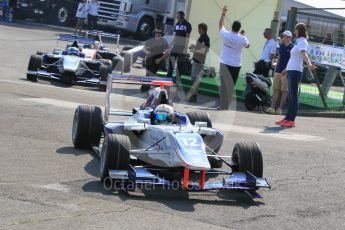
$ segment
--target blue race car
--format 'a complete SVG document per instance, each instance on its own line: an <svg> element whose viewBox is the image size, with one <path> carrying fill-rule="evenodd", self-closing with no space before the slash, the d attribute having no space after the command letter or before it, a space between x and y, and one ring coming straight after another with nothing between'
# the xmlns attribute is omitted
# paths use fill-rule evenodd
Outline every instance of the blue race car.
<svg viewBox="0 0 345 230"><path fill-rule="evenodd" d="M60 80L67 84L72 84L76 83L97 85L104 91L108 75L112 73L114 69L122 73L123 65L123 58L115 53L113 53L106 49L100 39L100 41L75 35L59 35L58 40L74 42L70 45L67 45L65 50L54 49L52 53L37 52L35 55L31 55L28 67L27 79L36 83L39 77ZM112 34L107 34L99 33L97 37L101 36L101 34L109 36Z"/></svg>

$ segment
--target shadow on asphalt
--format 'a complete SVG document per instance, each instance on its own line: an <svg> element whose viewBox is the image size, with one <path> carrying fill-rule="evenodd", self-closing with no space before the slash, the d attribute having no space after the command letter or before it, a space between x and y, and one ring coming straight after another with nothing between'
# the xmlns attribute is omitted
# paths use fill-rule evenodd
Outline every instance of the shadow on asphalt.
<svg viewBox="0 0 345 230"><path fill-rule="evenodd" d="M278 126L274 126L268 127L269 126L264 126L264 128L262 132L260 133L264 133L268 134L273 133L278 133L282 131L286 131L285 130L290 128Z"/></svg>
<svg viewBox="0 0 345 230"><path fill-rule="evenodd" d="M91 150L85 149L77 149L71 146L67 147L63 147L59 149L56 150L56 153L63 155L73 155L78 156L86 154L88 154L92 156L92 160L87 163L84 167L85 171L92 176L97 177L99 176L99 162L98 158Z"/></svg>
<svg viewBox="0 0 345 230"><path fill-rule="evenodd" d="M226 190L198 192L189 192L185 190L174 190L165 188L145 189L138 189L133 192L117 191L113 189L105 189L103 185L100 181L88 181L82 188L83 191L89 193L96 193L108 196L116 196L125 202L138 201L148 202L147 201L160 203L174 210L182 212L191 212L195 211L195 204L202 204L222 206L237 206L246 209L255 206L265 205L264 203L253 199L244 192L232 190Z"/></svg>

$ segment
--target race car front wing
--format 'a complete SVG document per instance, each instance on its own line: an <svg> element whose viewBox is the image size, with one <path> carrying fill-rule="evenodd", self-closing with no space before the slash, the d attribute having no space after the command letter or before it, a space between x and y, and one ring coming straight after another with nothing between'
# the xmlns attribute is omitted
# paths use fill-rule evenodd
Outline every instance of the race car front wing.
<svg viewBox="0 0 345 230"><path fill-rule="evenodd" d="M225 190L240 190L249 192L253 197L258 198L262 197L254 191L258 190L260 188L272 188L269 184L266 179L256 177L248 172L234 172L230 173L225 171L218 170L200 171L195 172L200 174L200 179L199 184L194 183L189 183L189 172L187 176L185 171L181 183L179 180L179 189L184 189L190 191L195 191L218 190L224 189ZM109 174L112 180L122 181L124 185L121 189L128 191L133 191L138 186L145 184L158 185L166 187L172 187L176 188L176 181L168 180L160 177L153 173L152 172L153 169L142 167L134 167L130 166L129 170L109 170ZM209 182L205 182L205 174L216 174L229 175L228 177L223 179L224 180ZM130 187L126 186L126 185L130 184ZM186 185L186 180L188 182Z"/></svg>

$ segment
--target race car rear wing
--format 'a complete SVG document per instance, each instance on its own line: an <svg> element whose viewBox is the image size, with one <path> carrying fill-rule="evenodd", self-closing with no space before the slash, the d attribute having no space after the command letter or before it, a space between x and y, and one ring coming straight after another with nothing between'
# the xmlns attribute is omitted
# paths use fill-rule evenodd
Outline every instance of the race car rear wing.
<svg viewBox="0 0 345 230"><path fill-rule="evenodd" d="M86 36L86 37L75 34L59 34L57 40L60 41L72 42L77 41L79 44L90 45L94 44L95 41L99 41L103 45L102 38L106 38L115 39L117 48L116 49L116 53L120 52L119 51L119 49L120 35L118 34L106 33L102 31L94 30L87 31Z"/></svg>
<svg viewBox="0 0 345 230"><path fill-rule="evenodd" d="M118 83L128 84L145 85L153 85L158 86L162 88L166 87L170 87L170 89L173 89L174 85L171 78L167 78L154 76L145 76L125 75L109 75L107 81L108 82L102 81L101 80L100 84L105 85L106 83L106 92L104 120L108 122L109 115L123 115L127 116L130 114L125 114L114 111L111 111L110 106L110 96L112 92L113 86L113 84Z"/></svg>
<svg viewBox="0 0 345 230"><path fill-rule="evenodd" d="M170 78L161 77L153 76L144 76L126 75L111 75L112 83L134 84L143 85L161 85L158 83L164 82L166 83L165 86L172 86L172 79Z"/></svg>

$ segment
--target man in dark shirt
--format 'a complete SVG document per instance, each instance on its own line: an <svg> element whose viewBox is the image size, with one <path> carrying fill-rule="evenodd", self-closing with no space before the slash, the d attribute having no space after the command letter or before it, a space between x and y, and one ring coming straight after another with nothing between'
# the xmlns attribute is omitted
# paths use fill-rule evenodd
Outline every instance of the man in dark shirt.
<svg viewBox="0 0 345 230"><path fill-rule="evenodd" d="M282 34L283 38L282 40L283 42L279 47L279 54L275 70L273 83L274 93L273 91L272 103L271 107L266 110L267 113L281 115L282 113L283 108L286 101L288 90L288 84L286 74L286 70L285 70L290 57L290 52L293 47L291 40L292 38L292 34L291 32L287 30ZM279 106L277 106L278 97L281 92L281 97L280 99Z"/></svg>
<svg viewBox="0 0 345 230"><path fill-rule="evenodd" d="M165 60L168 58L169 54L169 45L168 43L162 35L163 35L163 31L160 29L156 29L155 32L155 37L146 41L145 44L143 51L144 49L146 60L145 58L146 66L146 76L152 76L156 75L157 71L165 64ZM151 88L150 87L149 85L143 85L141 88L142 91L147 91Z"/></svg>
<svg viewBox="0 0 345 230"><path fill-rule="evenodd" d="M198 25L198 31L200 35L200 36L197 41L196 46L192 47L193 56L192 60L193 60L191 75L191 76L193 83L192 89L191 96L188 101L189 102L197 102L197 97L200 80L204 74L204 72L202 68L205 63L207 53L210 47L210 39L207 33L207 29L208 29L207 25L204 23L202 23Z"/></svg>
<svg viewBox="0 0 345 230"><path fill-rule="evenodd" d="M171 77L175 83L180 81L180 73L181 68L180 64L183 59L184 58L187 51L188 44L191 31L192 31L192 27L190 23L185 19L185 15L183 11L180 11L176 13L177 22L174 28L174 34L171 46L169 62L169 66L168 70L167 77ZM177 66L176 77L173 77L173 71L176 63L177 61Z"/></svg>

